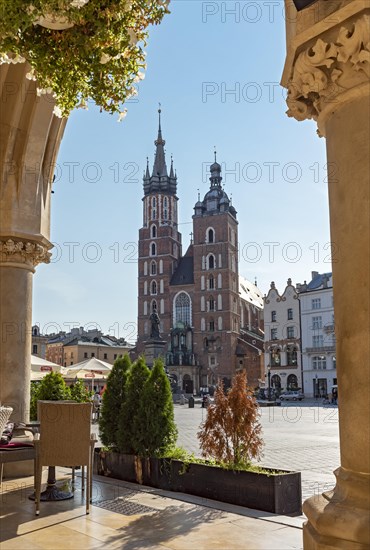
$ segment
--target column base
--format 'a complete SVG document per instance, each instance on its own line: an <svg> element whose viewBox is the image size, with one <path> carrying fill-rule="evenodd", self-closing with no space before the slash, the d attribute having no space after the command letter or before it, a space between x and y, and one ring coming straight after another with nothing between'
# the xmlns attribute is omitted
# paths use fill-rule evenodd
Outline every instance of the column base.
<svg viewBox="0 0 370 550"><path fill-rule="evenodd" d="M303 528L304 550L370 550L370 509L369 505L370 495L370 475L354 472L341 467L334 472L337 478L337 485L333 491L309 498L303 505L303 511L308 519Z"/></svg>

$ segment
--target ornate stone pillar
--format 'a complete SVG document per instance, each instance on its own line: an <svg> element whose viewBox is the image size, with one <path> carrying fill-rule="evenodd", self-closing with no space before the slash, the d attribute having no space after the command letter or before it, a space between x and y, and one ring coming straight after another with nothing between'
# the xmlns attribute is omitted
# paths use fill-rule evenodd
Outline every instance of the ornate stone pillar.
<svg viewBox="0 0 370 550"><path fill-rule="evenodd" d="M36 83L25 78L26 73L31 69L25 64L13 65L1 65L0 70L0 342L0 403L12 406L14 410L12 420L28 420L29 411L31 335L32 315L32 278L36 265L42 262L49 262L51 245L49 241L50 217L50 197L55 158L62 136L65 122L53 115L54 102L51 96L38 97L36 93Z"/></svg>
<svg viewBox="0 0 370 550"><path fill-rule="evenodd" d="M326 137L327 150L331 239L334 246L333 268L337 371L338 375L341 466L335 472L337 481L333 491L308 499L303 508L308 520L304 527L304 549L339 549L363 550L370 547L370 443L369 420L370 416L369 343L369 304L370 288L369 281L370 219L369 198L370 176L370 0L321 0L292 18L293 8L291 0L286 0L287 20L287 57L282 83L288 90L288 115L298 120L313 119L318 122L318 134Z"/></svg>

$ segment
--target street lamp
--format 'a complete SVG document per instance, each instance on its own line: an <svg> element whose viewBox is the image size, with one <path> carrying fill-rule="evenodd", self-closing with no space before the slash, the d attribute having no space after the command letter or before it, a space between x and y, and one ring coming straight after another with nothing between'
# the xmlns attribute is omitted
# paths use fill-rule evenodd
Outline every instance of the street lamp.
<svg viewBox="0 0 370 550"><path fill-rule="evenodd" d="M270 370L271 368L269 365L268 367L268 399L270 402L271 398L271 374Z"/></svg>
<svg viewBox="0 0 370 550"><path fill-rule="evenodd" d="M317 400L318 396L318 376L316 373L315 378L315 397Z"/></svg>

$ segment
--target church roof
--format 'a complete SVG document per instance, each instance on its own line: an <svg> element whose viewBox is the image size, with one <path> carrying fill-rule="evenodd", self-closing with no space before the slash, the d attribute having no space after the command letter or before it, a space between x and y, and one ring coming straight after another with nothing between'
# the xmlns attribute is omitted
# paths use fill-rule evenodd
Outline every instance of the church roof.
<svg viewBox="0 0 370 550"><path fill-rule="evenodd" d="M250 281L239 275L239 292L241 299L246 301L255 306L263 310L264 305L261 291L260 291L256 285L250 282Z"/></svg>
<svg viewBox="0 0 370 550"><path fill-rule="evenodd" d="M194 284L194 260L193 255L188 255L189 249L185 256L181 258L177 268L173 275L171 279L170 285L172 286Z"/></svg>

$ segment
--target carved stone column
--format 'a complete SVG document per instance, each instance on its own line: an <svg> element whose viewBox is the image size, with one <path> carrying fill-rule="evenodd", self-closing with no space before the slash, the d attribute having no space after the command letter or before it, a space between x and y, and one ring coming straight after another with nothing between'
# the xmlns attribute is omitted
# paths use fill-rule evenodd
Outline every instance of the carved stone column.
<svg viewBox="0 0 370 550"><path fill-rule="evenodd" d="M337 252L333 262L335 325L337 341L337 360L341 465L335 472L337 480L335 490L307 500L303 508L308 520L304 527L304 549L339 549L363 550L370 547L370 443L369 420L370 416L369 343L369 306L370 286L369 282L370 218L369 198L370 178L370 2L366 0L319 0L316 4L301 12L294 22L288 23L287 57L282 84L288 88L288 115L298 120L313 119L318 122L318 134L326 137L327 146L331 239ZM286 0L287 13L292 14L291 0Z"/></svg>
<svg viewBox="0 0 370 550"><path fill-rule="evenodd" d="M36 93L36 83L25 78L26 73L31 69L26 64L14 65L1 65L0 70L0 341L0 401L13 407L12 420L28 420L29 411L31 335L32 315L32 279L36 264L49 261L51 245L49 241L50 215L50 197L55 158L63 134L64 122L53 115L54 102L51 96L38 97Z"/></svg>

